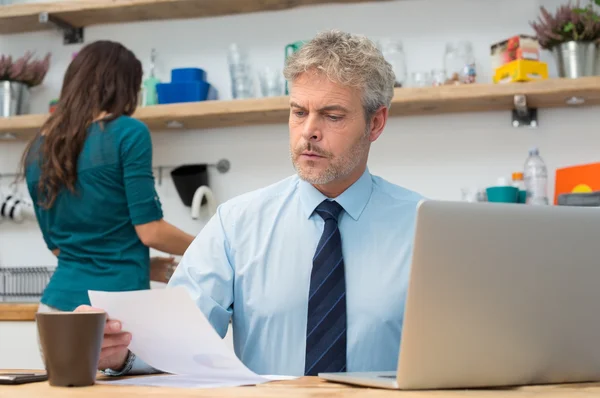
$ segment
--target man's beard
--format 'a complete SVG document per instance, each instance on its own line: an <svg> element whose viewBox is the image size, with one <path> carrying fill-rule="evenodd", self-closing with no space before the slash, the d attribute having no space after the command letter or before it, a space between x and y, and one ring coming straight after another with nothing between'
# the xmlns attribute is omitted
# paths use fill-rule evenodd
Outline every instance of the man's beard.
<svg viewBox="0 0 600 398"><path fill-rule="evenodd" d="M352 146L348 152L339 157L334 158L333 154L324 150L313 143L307 142L301 144L293 150L290 147L290 154L293 165L301 179L311 184L318 185L324 185L343 178L349 175L360 163L368 150L369 145L368 134L365 134ZM298 160L301 155L305 151L310 151L329 160L329 164L326 169L316 174L315 161L311 161L303 162L305 166L301 166Z"/></svg>

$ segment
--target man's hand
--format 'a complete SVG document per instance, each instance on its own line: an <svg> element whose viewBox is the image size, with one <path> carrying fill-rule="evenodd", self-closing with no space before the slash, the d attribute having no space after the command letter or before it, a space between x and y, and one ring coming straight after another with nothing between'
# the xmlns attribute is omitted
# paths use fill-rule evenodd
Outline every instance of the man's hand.
<svg viewBox="0 0 600 398"><path fill-rule="evenodd" d="M153 281L167 283L175 270L177 265L175 261L174 257L152 257L150 260L150 280Z"/></svg>
<svg viewBox="0 0 600 398"><path fill-rule="evenodd" d="M121 322L113 319L107 319L105 327L100 357L97 369L102 370L109 368L118 371L125 365L128 353L128 346L131 340L131 334L126 332L122 332ZM74 310L74 312L96 312L104 310L85 305L81 305Z"/></svg>

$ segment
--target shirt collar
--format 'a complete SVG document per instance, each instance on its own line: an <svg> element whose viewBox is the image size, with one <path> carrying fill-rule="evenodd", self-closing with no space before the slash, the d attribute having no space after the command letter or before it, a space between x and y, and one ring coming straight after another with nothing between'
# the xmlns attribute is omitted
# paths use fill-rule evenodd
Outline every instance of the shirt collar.
<svg viewBox="0 0 600 398"><path fill-rule="evenodd" d="M362 176L339 196L334 198L354 220L358 220L370 198L372 191L372 182L371 175L367 167ZM328 198L319 191L312 185L304 180L300 179L299 184L299 190L302 208L307 218L310 218L316 208L320 203Z"/></svg>

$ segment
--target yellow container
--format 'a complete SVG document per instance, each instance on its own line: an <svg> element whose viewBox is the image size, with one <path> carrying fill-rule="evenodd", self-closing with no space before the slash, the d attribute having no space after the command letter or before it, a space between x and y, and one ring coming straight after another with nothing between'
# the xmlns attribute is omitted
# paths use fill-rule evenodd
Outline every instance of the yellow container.
<svg viewBox="0 0 600 398"><path fill-rule="evenodd" d="M496 72L494 78L494 83L501 84L501 83L522 82L527 82L537 80L548 79L548 67L546 63L538 61L519 59L506 64L496 69Z"/></svg>

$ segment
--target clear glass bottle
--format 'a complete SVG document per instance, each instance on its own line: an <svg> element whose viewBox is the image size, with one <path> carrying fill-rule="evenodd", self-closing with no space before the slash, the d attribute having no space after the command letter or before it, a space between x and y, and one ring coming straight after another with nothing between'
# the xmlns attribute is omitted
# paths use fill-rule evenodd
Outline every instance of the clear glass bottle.
<svg viewBox="0 0 600 398"><path fill-rule="evenodd" d="M450 84L468 84L476 82L476 70L472 44L468 41L461 41L456 43L452 42L447 43L444 58L444 66Z"/></svg>
<svg viewBox="0 0 600 398"><path fill-rule="evenodd" d="M549 205L548 190L548 171L544 161L541 157L537 148L534 148L529 151L529 155L524 166L524 180L527 193L526 202L527 204L536 205Z"/></svg>
<svg viewBox="0 0 600 398"><path fill-rule="evenodd" d="M378 40L378 44L383 56L392 66L395 76L395 87L401 87L406 86L407 80L407 72L406 59L402 42L399 40L388 38Z"/></svg>

